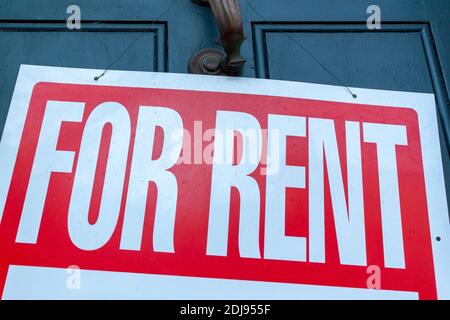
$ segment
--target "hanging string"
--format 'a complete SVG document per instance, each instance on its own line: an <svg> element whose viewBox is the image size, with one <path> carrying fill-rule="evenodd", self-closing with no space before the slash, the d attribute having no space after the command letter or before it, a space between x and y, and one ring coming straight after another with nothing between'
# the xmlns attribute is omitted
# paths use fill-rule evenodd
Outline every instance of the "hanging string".
<svg viewBox="0 0 450 320"><path fill-rule="evenodd" d="M348 92L353 98L357 98L357 95L351 91L349 87L330 70L318 59L303 45L296 39L292 37L281 29L278 29L272 22L267 19L251 4L246 0L244 0L248 7L267 23L275 28L279 32L284 36L290 40L299 47L307 54L324 70Z"/></svg>
<svg viewBox="0 0 450 320"><path fill-rule="evenodd" d="M353 98L357 98L356 94L352 92L350 88L330 70L317 58L303 45L299 41L288 34L281 29L277 28L275 24L274 24L265 17L248 1L244 0L248 7L257 15L263 20L270 25L271 25L284 36L287 38L299 47L308 55L326 72L350 94ZM95 77L94 80L97 81L107 73L113 65L114 65L123 58L123 57L134 44L142 37L147 33L141 33L131 42L119 56L108 65L100 75ZM178 0L173 0L170 4L150 25L151 25L159 21L173 6Z"/></svg>
<svg viewBox="0 0 450 320"><path fill-rule="evenodd" d="M144 33L140 33L125 49L119 56L108 65L100 75L95 77L94 80L97 81L105 75L110 69L115 64L122 59L122 58L128 51L139 39L145 35L146 35L145 31ZM169 11L178 0L173 0L170 4L155 20L150 23L150 25L152 25L158 22L160 22L159 20Z"/></svg>

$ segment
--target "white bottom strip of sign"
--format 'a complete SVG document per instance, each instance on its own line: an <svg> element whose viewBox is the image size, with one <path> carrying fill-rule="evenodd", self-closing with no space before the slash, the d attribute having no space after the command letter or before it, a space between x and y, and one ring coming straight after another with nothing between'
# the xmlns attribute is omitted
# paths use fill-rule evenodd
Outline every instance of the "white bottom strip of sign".
<svg viewBox="0 0 450 320"><path fill-rule="evenodd" d="M360 299L418 299L418 294L414 292L348 288L280 283L193 277L143 274L86 270L78 270L59 268L19 266L10 266L8 272L3 295L3 299L100 299L148 299L163 300L167 299L178 300L190 299L233 300L273 300L282 299L289 300L300 299Z"/></svg>

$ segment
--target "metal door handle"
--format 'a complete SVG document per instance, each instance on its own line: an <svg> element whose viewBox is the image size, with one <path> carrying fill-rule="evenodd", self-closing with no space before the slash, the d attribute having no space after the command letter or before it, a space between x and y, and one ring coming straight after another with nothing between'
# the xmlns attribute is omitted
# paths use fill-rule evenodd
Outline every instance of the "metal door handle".
<svg viewBox="0 0 450 320"><path fill-rule="evenodd" d="M238 0L191 0L199 5L210 5L217 23L220 35L216 42L224 48L225 53L219 50L210 48L204 49L194 55L189 64L189 72L199 74L211 74L236 75L240 74L246 61L240 54L241 45L246 38L243 31L243 22Z"/></svg>

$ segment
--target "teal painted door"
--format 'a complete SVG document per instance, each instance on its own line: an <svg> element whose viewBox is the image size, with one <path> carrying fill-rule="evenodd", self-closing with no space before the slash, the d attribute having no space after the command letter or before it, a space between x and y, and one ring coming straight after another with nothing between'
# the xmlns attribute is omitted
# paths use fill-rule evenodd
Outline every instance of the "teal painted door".
<svg viewBox="0 0 450 320"><path fill-rule="evenodd" d="M444 164L448 194L450 189L449 137L450 133L449 99L450 87L450 1L443 0L240 0L247 40L242 47L243 54L248 61L242 76L279 79L378 89L424 92L436 94ZM32 64L103 69L115 61L111 69L155 71L185 73L191 56L202 48L216 47L217 28L210 9L193 4L190 0L79 0L1 0L0 8L0 133L3 128L15 81L20 64ZM381 8L382 29L374 31L366 29L367 7L375 4ZM66 28L67 6L77 4L81 10L81 31L71 31Z"/></svg>

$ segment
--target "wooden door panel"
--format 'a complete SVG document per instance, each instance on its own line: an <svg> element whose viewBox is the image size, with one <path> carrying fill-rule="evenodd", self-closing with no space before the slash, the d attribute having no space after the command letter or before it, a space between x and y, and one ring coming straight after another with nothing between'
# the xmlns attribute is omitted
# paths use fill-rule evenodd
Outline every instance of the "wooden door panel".
<svg viewBox="0 0 450 320"><path fill-rule="evenodd" d="M385 26L383 32L367 32L365 26L337 25L277 25L255 24L256 52L258 64L257 75L261 78L268 78L340 85L315 59L316 59L338 78L348 86L393 90L433 93L433 88L428 67L427 57L422 44L421 27L417 27Z"/></svg>

